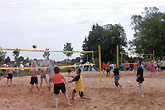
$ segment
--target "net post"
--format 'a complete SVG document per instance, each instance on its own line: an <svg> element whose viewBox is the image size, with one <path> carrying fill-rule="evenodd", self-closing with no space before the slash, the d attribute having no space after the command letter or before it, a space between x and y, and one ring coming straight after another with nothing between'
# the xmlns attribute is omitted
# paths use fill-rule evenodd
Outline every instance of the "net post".
<svg viewBox="0 0 165 110"><path fill-rule="evenodd" d="M94 52L92 52L92 54L93 64L95 64L94 56Z"/></svg>
<svg viewBox="0 0 165 110"><path fill-rule="evenodd" d="M155 62L155 54L153 49L153 62Z"/></svg>
<svg viewBox="0 0 165 110"><path fill-rule="evenodd" d="M88 54L86 52L86 58L88 63Z"/></svg>
<svg viewBox="0 0 165 110"><path fill-rule="evenodd" d="M101 67L101 50L100 45L98 45L98 49L99 59L99 65L100 77L100 84L102 82L102 78Z"/></svg>
<svg viewBox="0 0 165 110"><path fill-rule="evenodd" d="M119 65L118 59L119 51L119 46L117 44L117 68Z"/></svg>

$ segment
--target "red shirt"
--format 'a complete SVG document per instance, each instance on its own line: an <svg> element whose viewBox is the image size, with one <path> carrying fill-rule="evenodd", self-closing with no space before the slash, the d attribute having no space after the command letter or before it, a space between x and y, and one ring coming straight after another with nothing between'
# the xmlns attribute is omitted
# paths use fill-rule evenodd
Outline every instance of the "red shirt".
<svg viewBox="0 0 165 110"><path fill-rule="evenodd" d="M62 73L54 73L53 76L53 83L56 84L64 83L63 78L63 77Z"/></svg>
<svg viewBox="0 0 165 110"><path fill-rule="evenodd" d="M68 67L68 70L71 70L71 67ZM70 66L70 64L67 65Z"/></svg>
<svg viewBox="0 0 165 110"><path fill-rule="evenodd" d="M125 67L128 68L129 68L129 63L125 63Z"/></svg>
<svg viewBox="0 0 165 110"><path fill-rule="evenodd" d="M136 63L134 63L134 68L136 68Z"/></svg>
<svg viewBox="0 0 165 110"><path fill-rule="evenodd" d="M109 64L108 62L106 65L106 69L110 69Z"/></svg>
<svg viewBox="0 0 165 110"><path fill-rule="evenodd" d="M106 64L102 64L102 68L106 68Z"/></svg>

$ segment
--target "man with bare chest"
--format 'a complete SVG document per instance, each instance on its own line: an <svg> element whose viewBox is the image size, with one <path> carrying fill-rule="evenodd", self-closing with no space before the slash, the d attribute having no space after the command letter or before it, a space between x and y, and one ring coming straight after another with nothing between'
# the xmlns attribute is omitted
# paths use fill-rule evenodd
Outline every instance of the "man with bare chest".
<svg viewBox="0 0 165 110"><path fill-rule="evenodd" d="M29 75L31 75L31 82L30 80L31 87L29 92L31 92L33 88L34 84L35 84L39 92L40 90L38 86L38 79L37 75L38 73L38 69L32 69L29 71ZM32 67L36 67L36 64L33 64Z"/></svg>

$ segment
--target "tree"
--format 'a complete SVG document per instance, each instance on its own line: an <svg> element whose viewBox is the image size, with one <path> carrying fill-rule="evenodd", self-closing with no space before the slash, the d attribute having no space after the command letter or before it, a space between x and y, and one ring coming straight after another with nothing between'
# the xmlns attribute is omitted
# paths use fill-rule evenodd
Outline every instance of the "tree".
<svg viewBox="0 0 165 110"><path fill-rule="evenodd" d="M71 63L72 65L76 63L79 63L81 59L80 57L76 57L76 58L71 60Z"/></svg>
<svg viewBox="0 0 165 110"><path fill-rule="evenodd" d="M13 51L13 55L16 62L18 61L18 59L20 52L18 51Z"/></svg>
<svg viewBox="0 0 165 110"><path fill-rule="evenodd" d="M130 49L137 53L152 53L153 50L155 50L155 56L158 57L165 56L165 30L164 32L165 26L165 13L161 13L158 8L154 7L150 7L148 8L146 7L142 13L142 15L133 15L131 18L132 22L131 23L135 32L134 34L134 38L133 40L129 42L131 46Z"/></svg>
<svg viewBox="0 0 165 110"><path fill-rule="evenodd" d="M73 49L72 44L67 42L68 43L64 44L64 48L63 51L73 51ZM68 58L68 60L70 56L71 57L73 53L71 52L63 52Z"/></svg>
<svg viewBox="0 0 165 110"><path fill-rule="evenodd" d="M46 50L43 55L43 57L46 59L44 60L49 60L50 53L48 52L49 50L49 48L44 49Z"/></svg>
<svg viewBox="0 0 165 110"><path fill-rule="evenodd" d="M106 62L109 61L112 63L116 63L116 47L118 44L120 48L120 52L125 50L122 48L127 46L126 37L126 35L124 30L122 26L119 24L111 25L113 24L108 24L103 26L99 26L98 24L92 26L92 30L89 33L88 37L85 37L85 39L82 46L84 51L94 51L94 55L96 60L98 61L98 45L101 45L101 49L102 61ZM85 63L86 61L85 54L84 56L83 54L82 58ZM92 57L92 55L88 55L89 59L93 58Z"/></svg>
<svg viewBox="0 0 165 110"><path fill-rule="evenodd" d="M24 58L25 57L21 56L16 60L19 62L24 62Z"/></svg>
<svg viewBox="0 0 165 110"><path fill-rule="evenodd" d="M29 63L29 57L27 57L24 61L24 63Z"/></svg>
<svg viewBox="0 0 165 110"><path fill-rule="evenodd" d="M5 58L7 52L0 50L0 62L4 62ZM1 48L1 47L0 46L0 48Z"/></svg>
<svg viewBox="0 0 165 110"><path fill-rule="evenodd" d="M10 61L9 55L5 60L5 63L9 63Z"/></svg>

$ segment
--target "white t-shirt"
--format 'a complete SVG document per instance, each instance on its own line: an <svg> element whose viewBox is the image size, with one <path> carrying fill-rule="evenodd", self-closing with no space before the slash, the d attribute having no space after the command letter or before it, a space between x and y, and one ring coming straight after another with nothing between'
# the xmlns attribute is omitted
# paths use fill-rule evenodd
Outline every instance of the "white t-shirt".
<svg viewBox="0 0 165 110"><path fill-rule="evenodd" d="M24 68L24 65L22 64L20 64L20 68ZM25 69L20 69L23 70Z"/></svg>

